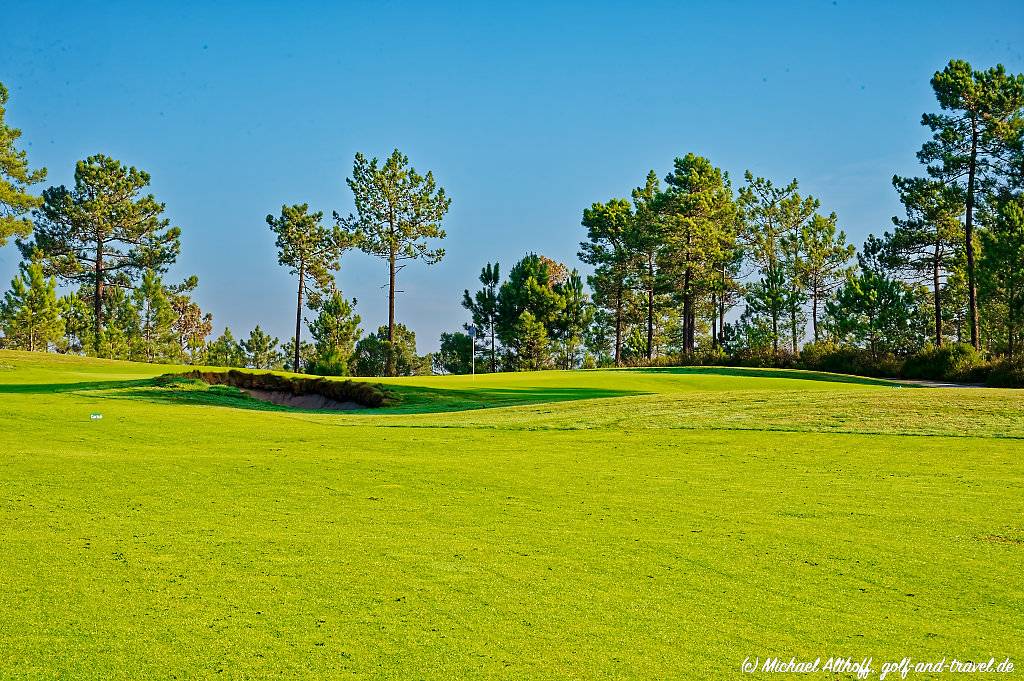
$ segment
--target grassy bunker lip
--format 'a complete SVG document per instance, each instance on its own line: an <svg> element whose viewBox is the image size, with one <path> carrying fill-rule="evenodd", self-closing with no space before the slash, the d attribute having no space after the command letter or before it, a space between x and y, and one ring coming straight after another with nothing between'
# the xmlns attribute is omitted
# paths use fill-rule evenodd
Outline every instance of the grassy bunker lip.
<svg viewBox="0 0 1024 681"><path fill-rule="evenodd" d="M248 392L256 399L299 408L326 409L335 410L357 408L375 408L389 405L394 401L393 397L382 385L349 380L332 380L321 377L314 378L286 376L270 372L258 373L233 369L222 371L208 371L196 370L184 373L166 374L160 378L165 380L180 379L198 379L210 385L228 385ZM313 406L305 406L300 398L305 396L313 397L308 404Z"/></svg>

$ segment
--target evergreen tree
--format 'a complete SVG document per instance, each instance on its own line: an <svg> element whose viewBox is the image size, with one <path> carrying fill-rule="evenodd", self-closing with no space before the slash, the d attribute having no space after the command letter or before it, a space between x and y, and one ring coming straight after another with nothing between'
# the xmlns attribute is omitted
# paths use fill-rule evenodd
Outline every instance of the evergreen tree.
<svg viewBox="0 0 1024 681"><path fill-rule="evenodd" d="M593 307L585 291L583 282L578 272L574 269L570 273L565 282L556 285L555 292L562 297L564 304L553 324L553 336L559 346L559 366L565 369L575 369L583 359L581 355L585 340L585 334L593 319Z"/></svg>
<svg viewBox="0 0 1024 681"><path fill-rule="evenodd" d="M181 284L170 287L166 291L175 317L172 327L178 349L178 357L192 364L201 364L206 362L206 339L213 331L213 316L209 313L204 313L199 305L189 295L198 286L198 280L194 275Z"/></svg>
<svg viewBox="0 0 1024 681"><path fill-rule="evenodd" d="M955 186L963 192L965 221L964 226L970 343L977 349L981 348L976 277L975 213L987 193L991 193L999 179L1012 172L1006 161L1015 146L1019 145L1024 127L1024 75L1007 74L1002 64L984 71L973 70L967 61L951 60L944 70L934 73L931 84L941 109L947 113L923 114L922 123L934 133L918 153L919 160L928 167L929 175L942 183Z"/></svg>
<svg viewBox="0 0 1024 681"><path fill-rule="evenodd" d="M471 297L468 289L464 290L462 306L471 313L473 323L479 331L478 338L484 340L489 339L490 369L492 373L497 371L497 360L496 341L498 316L497 303L497 294L500 281L500 271L498 263L487 263L482 269L479 277L482 287Z"/></svg>
<svg viewBox="0 0 1024 681"><path fill-rule="evenodd" d="M76 292L72 292L60 298L58 302L61 316L65 323L64 336L57 341L57 351L61 353L82 353L88 348L94 347L92 336L93 331L92 312L91 306Z"/></svg>
<svg viewBox="0 0 1024 681"><path fill-rule="evenodd" d="M319 308L317 317L310 325L310 331L315 341L315 360L309 372L322 375L350 375L349 363L362 330L358 327L361 321L360 316L354 313L355 300L347 301L339 291L333 291Z"/></svg>
<svg viewBox="0 0 1024 681"><path fill-rule="evenodd" d="M529 310L524 310L517 321L510 342L506 344L514 353L516 369L523 371L534 371L550 368L550 353L548 335L544 324L535 318Z"/></svg>
<svg viewBox="0 0 1024 681"><path fill-rule="evenodd" d="M446 235L440 223L452 204L442 188L437 187L432 171L423 176L410 166L408 158L396 149L382 165L376 158L368 161L362 153L356 153L352 177L346 180L354 195L357 214L344 220L335 212L335 219L358 237L358 245L364 252L385 259L389 265L388 304L388 347L397 349L395 312L396 278L405 261L421 260L429 265L439 262L444 254L443 248L429 249L426 239L443 239ZM386 375L396 375L398 357L388 357Z"/></svg>
<svg viewBox="0 0 1024 681"><path fill-rule="evenodd" d="M666 177L665 226L667 243L665 250L668 263L664 269L670 269L676 283L675 291L682 304L682 313L684 352L693 353L696 345L697 313L700 296L712 292L718 277L718 264L725 259L724 247L728 248L728 235L733 232L736 219L736 210L728 174L713 166L708 159L689 153L685 157L675 159L673 172Z"/></svg>
<svg viewBox="0 0 1024 681"><path fill-rule="evenodd" d="M139 332L138 345L141 356L145 361L151 363L172 361L179 358L180 348L173 327L176 317L160 278L153 270L146 270L140 285L133 293L133 300L138 313L138 328Z"/></svg>
<svg viewBox="0 0 1024 681"><path fill-rule="evenodd" d="M56 282L54 278L46 279L41 263L32 262L21 265L20 272L11 282L11 288L0 302L0 328L3 332L3 346L7 348L34 351L48 351L49 347L58 343L64 334L65 327L56 293Z"/></svg>
<svg viewBox="0 0 1024 681"><path fill-rule="evenodd" d="M138 311L132 298L122 286L106 288L101 309L102 317L107 320L98 337L98 356L109 359L140 360L140 320Z"/></svg>
<svg viewBox="0 0 1024 681"><path fill-rule="evenodd" d="M907 284L888 275L881 264L883 243L870 235L859 258L859 272L850 274L833 299L826 304L826 313L830 330L836 339L868 349L874 360L884 353L906 353L920 344L920 338L914 325L916 303L913 291Z"/></svg>
<svg viewBox="0 0 1024 681"><path fill-rule="evenodd" d="M556 282L561 276L560 268L552 260L530 253L511 268L508 278L499 289L497 299L497 334L503 345L514 353L518 343L515 336L521 328L520 319L523 312L530 311L531 320L544 326L546 335L564 306L564 299L556 289Z"/></svg>
<svg viewBox="0 0 1024 681"><path fill-rule="evenodd" d="M663 212L665 194L661 190L657 174L652 169L648 174L644 187L633 189L632 196L635 209L632 227L627 234L627 249L636 255L633 261L636 267L635 278L646 300L646 344L645 353L648 360L653 359L655 320L663 304L663 293L669 288L661 270L666 244L666 233Z"/></svg>
<svg viewBox="0 0 1024 681"><path fill-rule="evenodd" d="M212 366L233 367L244 367L246 363L245 351L235 339L229 327L225 327L221 335L212 342L208 344L206 361Z"/></svg>
<svg viewBox="0 0 1024 681"><path fill-rule="evenodd" d="M798 192L798 183L795 179L786 186L778 186L764 178L755 178L748 170L745 175L746 185L739 190L738 202L744 229L742 237L748 258L761 274L758 291L754 297L762 301L764 310L770 315L773 352L778 353L780 333L780 321L785 313L790 312L792 344L796 345L797 310L803 290L798 277L800 257L799 242L795 237L820 206L818 201L810 197L804 198Z"/></svg>
<svg viewBox="0 0 1024 681"><path fill-rule="evenodd" d="M432 356L434 372L438 374L469 374L472 369L473 340L467 334L460 332L450 333L446 332L441 335L439 351Z"/></svg>
<svg viewBox="0 0 1024 681"><path fill-rule="evenodd" d="M816 214L802 226L799 239L802 246L802 257L797 265L800 269L798 274L811 299L812 321L812 330L814 341L819 342L818 318L820 306L845 279L850 270L849 263L855 253L855 246L847 243L845 231L837 230L837 215L833 213L826 217Z"/></svg>
<svg viewBox="0 0 1024 681"><path fill-rule="evenodd" d="M635 271L635 255L629 248L634 222L633 208L625 199L612 199L606 203L595 203L583 212L582 226L586 227L588 241L581 242L578 257L585 263L595 267L594 274L587 278L594 293L594 302L610 313L612 327L614 331L613 356L615 365L620 364L623 336L626 322L625 313L627 300L630 296L629 285L631 273ZM518 314L508 321L513 324L518 320Z"/></svg>
<svg viewBox="0 0 1024 681"><path fill-rule="evenodd" d="M335 369L332 367L320 367L316 366L317 358L316 348L314 344L303 340L300 344L299 351L300 362L299 366L303 367L307 373L318 375L333 375L328 372ZM287 371L298 373L294 360L295 350L295 340L293 336L282 345L282 368Z"/></svg>
<svg viewBox="0 0 1024 681"><path fill-rule="evenodd" d="M275 369L281 365L281 356L278 348L280 340L265 333L258 324L250 333L249 337L241 341L240 345L245 357L246 366L256 369Z"/></svg>
<svg viewBox="0 0 1024 681"><path fill-rule="evenodd" d="M304 295L308 296L314 307L319 303L320 292L330 289L332 285L331 272L339 270L342 251L351 245L352 239L338 226L328 228L322 224L323 212L310 213L308 204L297 204L292 206L283 205L280 217L267 216L266 221L276 236L279 264L290 268L291 274L296 275L298 280L292 364L298 372L301 367L299 352L301 345L301 329Z"/></svg>
<svg viewBox="0 0 1024 681"><path fill-rule="evenodd" d="M960 218L963 212L963 201L958 189L926 178L902 178L895 175L893 182L906 212L906 218L893 217L894 231L884 235L887 263L893 269L917 283L928 283L932 290L934 315L934 341L937 347L942 345L944 337L942 287L963 248L963 236Z"/></svg>
<svg viewBox="0 0 1024 681"><path fill-rule="evenodd" d="M982 232L981 291L988 300L999 303L1002 310L1005 350L1010 357L1019 355L1021 344L1024 339L1024 196L1019 194L1015 196L1006 195L997 202L991 225Z"/></svg>
<svg viewBox="0 0 1024 681"><path fill-rule="evenodd" d="M29 170L26 153L15 146L21 135L21 131L8 125L5 121L6 107L9 97L8 89L0 82L0 246L5 245L10 236L27 237L31 232L32 224L27 215L31 210L41 205L41 199L29 192L28 187L45 180L47 170L43 169Z"/></svg>
<svg viewBox="0 0 1024 681"><path fill-rule="evenodd" d="M94 344L101 343L105 321L105 295L108 284L116 283L118 288L132 285L148 268L162 273L175 261L180 249L180 229L161 216L166 207L151 195L139 196L139 192L150 184L150 174L133 168L126 168L117 160L98 154L77 163L75 174L75 186L70 190L63 186L47 188L43 193L43 203L38 212L34 241L18 244L25 257L41 257L47 274L55 274L65 281L89 285L92 290Z"/></svg>
<svg viewBox="0 0 1024 681"><path fill-rule="evenodd" d="M394 359L394 375L407 376L423 372L422 362L416 353L415 333L399 322L393 330L394 344L392 349L387 326L381 326L376 332L365 337L358 341L353 355L351 368L355 376L387 376L389 358Z"/></svg>

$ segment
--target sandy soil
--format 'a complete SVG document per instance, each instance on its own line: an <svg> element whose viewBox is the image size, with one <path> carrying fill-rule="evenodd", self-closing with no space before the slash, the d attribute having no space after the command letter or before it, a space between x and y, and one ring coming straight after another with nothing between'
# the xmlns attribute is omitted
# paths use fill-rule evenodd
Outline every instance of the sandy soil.
<svg viewBox="0 0 1024 681"><path fill-rule="evenodd" d="M295 395L286 392L250 389L241 389L247 394L256 399L279 405L303 409L320 410L354 410L367 408L357 403L352 401L338 401L316 394Z"/></svg>

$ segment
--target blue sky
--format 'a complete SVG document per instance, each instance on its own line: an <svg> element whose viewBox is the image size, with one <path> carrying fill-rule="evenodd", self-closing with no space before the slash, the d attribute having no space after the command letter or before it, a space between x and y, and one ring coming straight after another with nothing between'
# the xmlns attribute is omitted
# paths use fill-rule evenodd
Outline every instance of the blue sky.
<svg viewBox="0 0 1024 681"><path fill-rule="evenodd" d="M942 2L670 3L295 3L15 2L4 15L17 18L0 47L0 78L11 90L8 121L22 128L31 163L49 168L49 184L71 183L75 160L101 151L152 173L154 192L183 231L183 253L171 276L200 275L199 302L215 315L217 331L227 324L240 336L258 322L285 339L294 318L294 282L276 262L274 240L263 219L283 203L308 202L328 215L353 209L345 182L355 151L382 157L398 146L422 172L430 168L454 200L447 222L446 259L435 267L412 265L401 273L398 317L417 332L421 351L435 348L440 331L457 329L466 318L459 301L485 262L499 260L505 270L529 250L575 265L581 210L595 201L625 195L653 168L664 176L674 157L693 152L707 156L741 182L744 169L781 181L798 177L802 190L819 197L855 241L885 229L899 206L889 183L893 173L917 173L914 154L925 137L920 113L935 109L928 78L954 56L984 68L1001 62L1014 72L1024 71L1024 4L1017 2ZM346 294L357 298L365 332L386 320L385 263L357 252L345 255L337 281ZM0 278L6 283L16 270L18 253L11 244L0 251Z"/></svg>

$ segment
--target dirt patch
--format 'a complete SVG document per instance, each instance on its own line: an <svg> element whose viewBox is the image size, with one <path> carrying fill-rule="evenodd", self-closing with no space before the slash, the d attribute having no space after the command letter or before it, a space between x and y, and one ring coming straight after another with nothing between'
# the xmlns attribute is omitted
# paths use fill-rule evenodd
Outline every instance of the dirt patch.
<svg viewBox="0 0 1024 681"><path fill-rule="evenodd" d="M288 392L252 389L242 389L240 390L255 399L283 406L302 409L317 410L333 410L342 411L364 409L368 408L353 401L340 401L317 394L293 394Z"/></svg>

